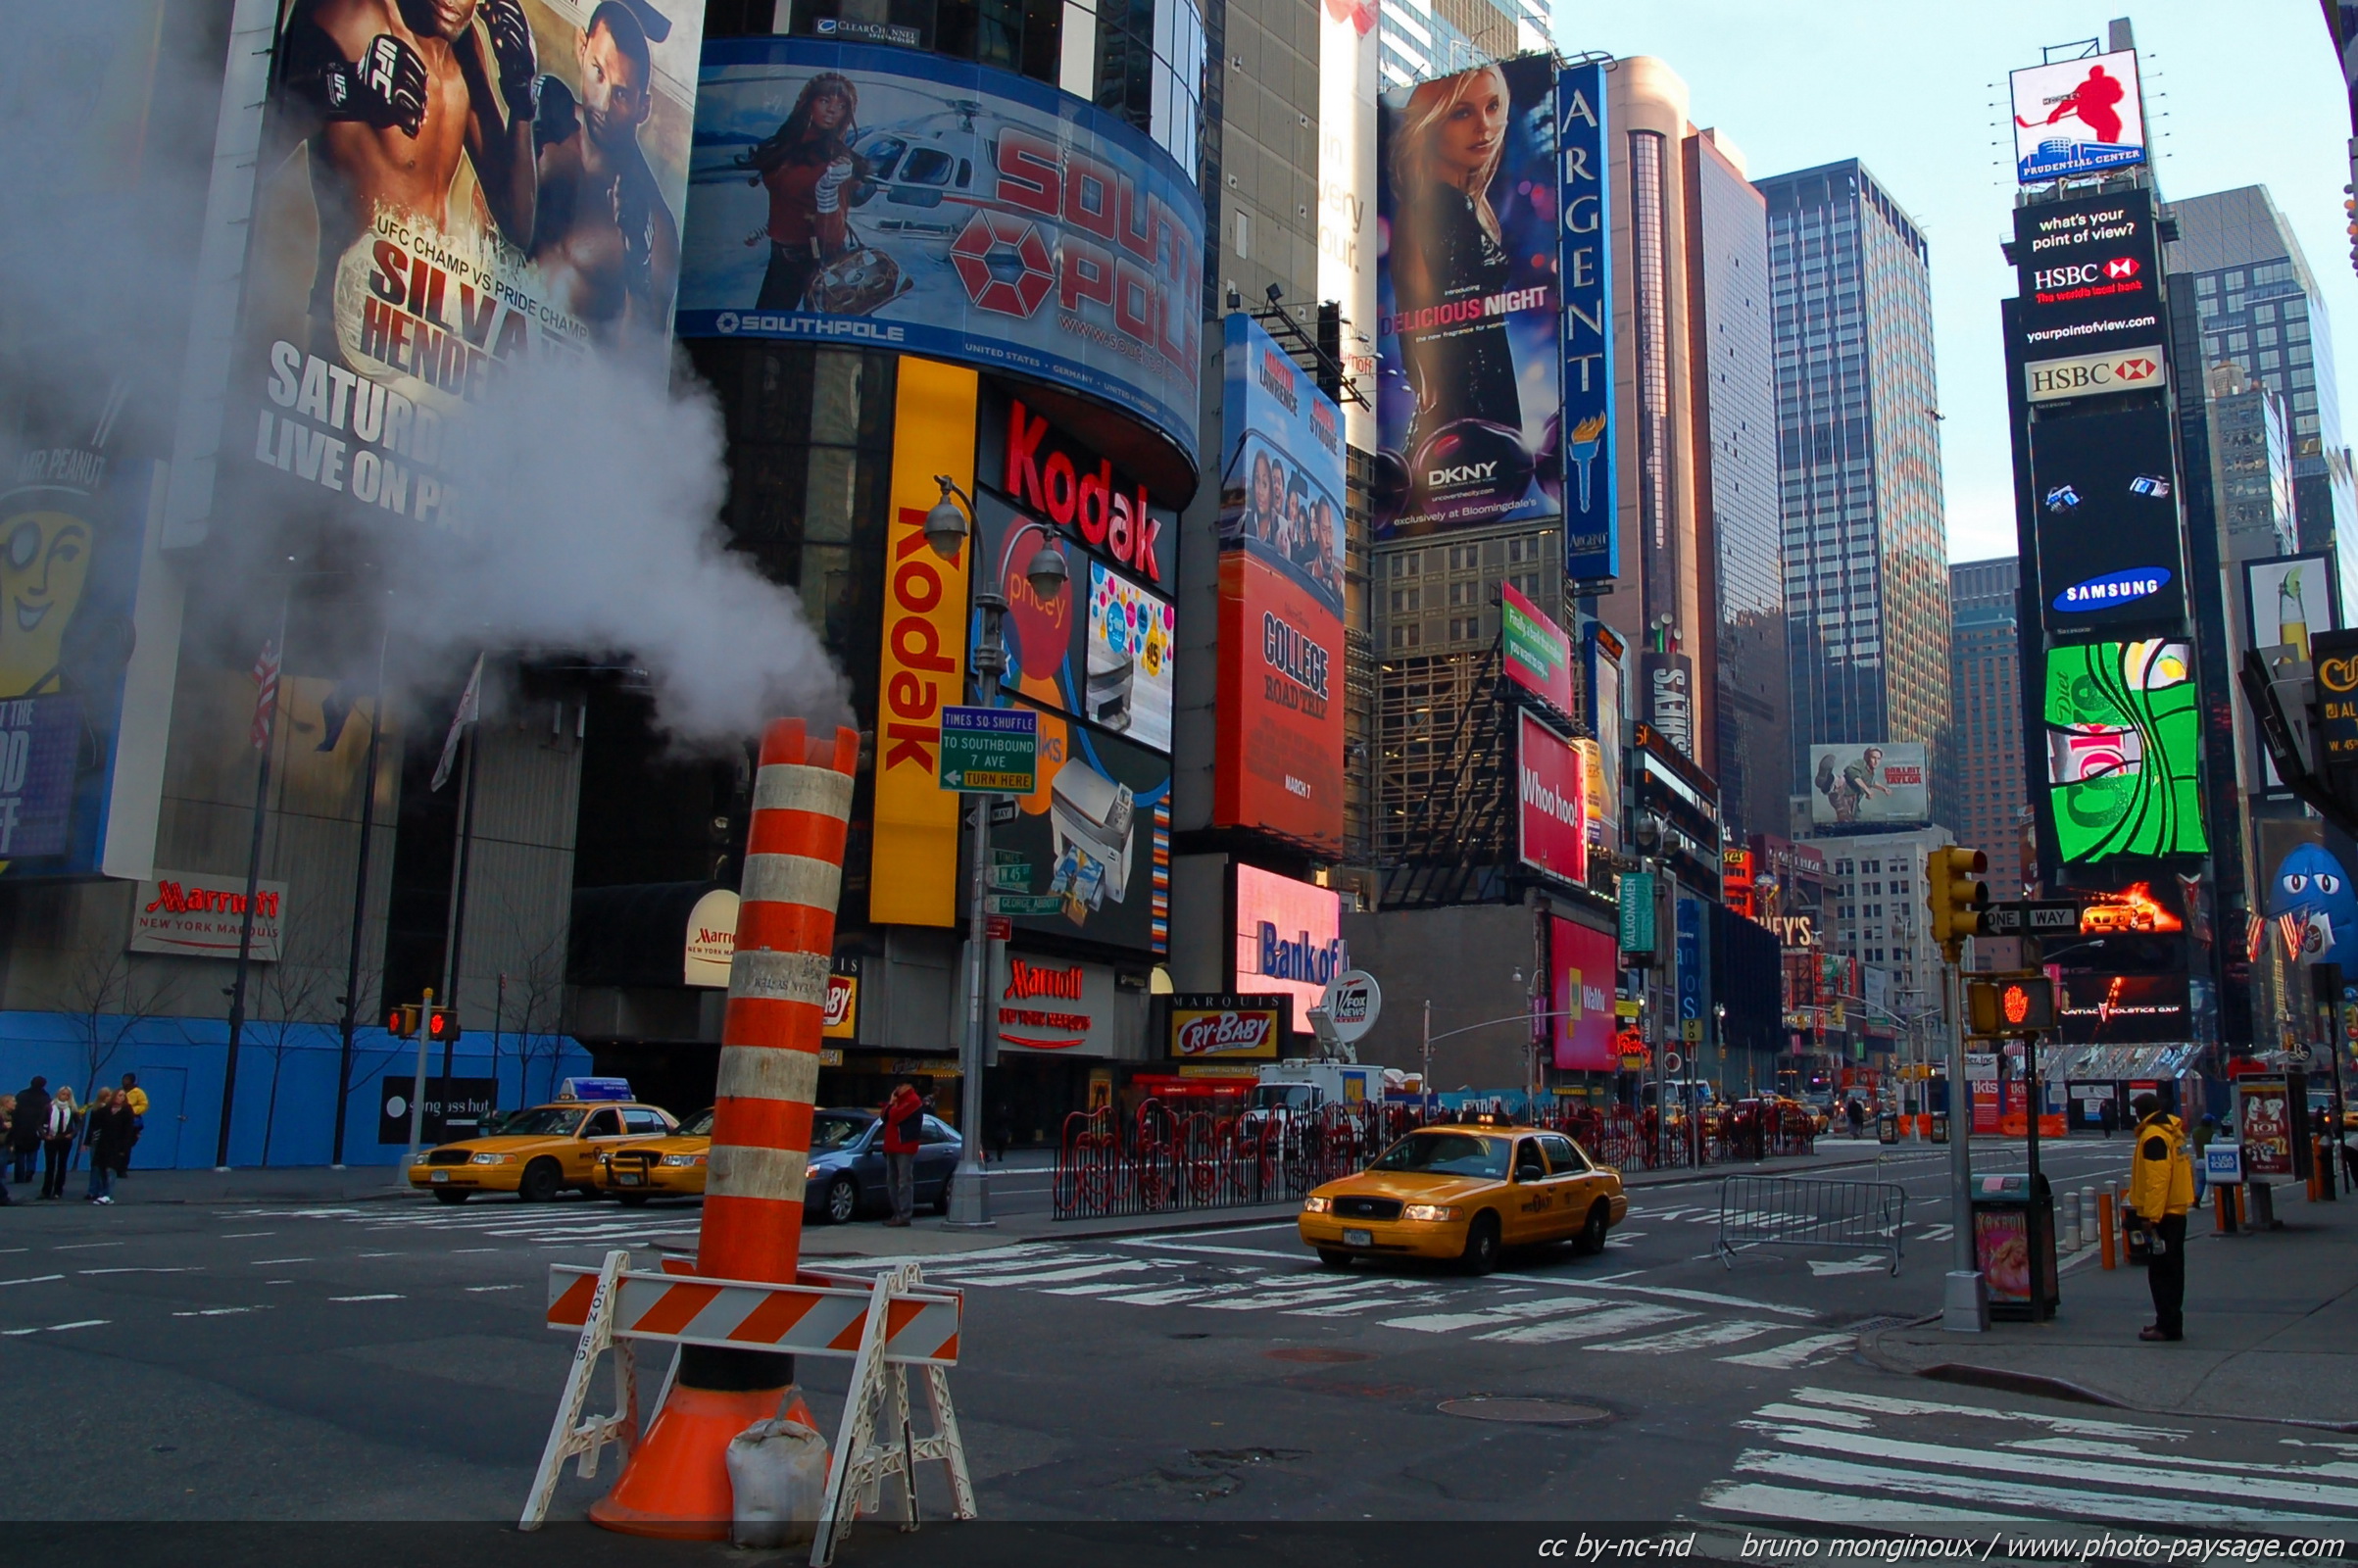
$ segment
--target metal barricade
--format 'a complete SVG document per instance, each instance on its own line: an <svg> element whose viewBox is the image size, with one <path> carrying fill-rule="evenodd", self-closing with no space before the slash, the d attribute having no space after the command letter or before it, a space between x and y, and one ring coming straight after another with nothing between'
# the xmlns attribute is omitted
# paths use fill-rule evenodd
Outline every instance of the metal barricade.
<svg viewBox="0 0 2358 1568"><path fill-rule="evenodd" d="M1739 1250L1765 1246L1842 1248L1890 1252L1890 1273L1896 1276L1901 1261L1906 1197L1904 1189L1893 1183L1835 1181L1774 1176L1730 1175L1722 1178L1717 1254L1730 1269Z"/></svg>

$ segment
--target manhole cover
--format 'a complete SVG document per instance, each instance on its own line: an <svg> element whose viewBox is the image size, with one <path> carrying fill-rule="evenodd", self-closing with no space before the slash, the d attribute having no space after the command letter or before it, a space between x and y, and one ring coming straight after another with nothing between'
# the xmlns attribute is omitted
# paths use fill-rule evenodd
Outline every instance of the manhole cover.
<svg viewBox="0 0 2358 1568"><path fill-rule="evenodd" d="M1264 1351L1264 1357L1284 1361L1318 1364L1341 1364L1374 1359L1373 1353L1333 1348L1312 1346L1285 1348Z"/></svg>
<svg viewBox="0 0 2358 1568"><path fill-rule="evenodd" d="M1573 1426L1601 1423L1611 1419L1611 1412L1599 1406L1570 1400L1543 1397L1497 1396L1468 1396L1442 1401L1437 1407L1444 1414L1474 1419L1530 1424Z"/></svg>
<svg viewBox="0 0 2358 1568"><path fill-rule="evenodd" d="M1911 1317L1889 1314L1878 1314L1844 1325L1844 1331L1861 1334L1907 1325L1917 1320Z"/></svg>

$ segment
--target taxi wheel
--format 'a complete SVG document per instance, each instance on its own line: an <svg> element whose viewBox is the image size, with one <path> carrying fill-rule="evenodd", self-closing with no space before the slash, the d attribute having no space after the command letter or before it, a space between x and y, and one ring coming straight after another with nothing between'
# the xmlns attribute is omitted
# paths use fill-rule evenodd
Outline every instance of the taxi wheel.
<svg viewBox="0 0 2358 1568"><path fill-rule="evenodd" d="M527 1202L547 1202L554 1199L561 1185L561 1171L553 1160L541 1159L530 1163L523 1172L517 1190L520 1200Z"/></svg>
<svg viewBox="0 0 2358 1568"><path fill-rule="evenodd" d="M1575 1250L1586 1253L1598 1253L1604 1250L1610 1223L1609 1205L1601 1200L1594 1204L1575 1242Z"/></svg>
<svg viewBox="0 0 2358 1568"><path fill-rule="evenodd" d="M440 1201L447 1204L460 1204L466 1202L471 1196L470 1192L462 1190L436 1189L433 1196Z"/></svg>
<svg viewBox="0 0 2358 1568"><path fill-rule="evenodd" d="M643 1206L649 1200L649 1194L642 1192L626 1192L614 1195L617 1202L623 1206L630 1207Z"/></svg>
<svg viewBox="0 0 2358 1568"><path fill-rule="evenodd" d="M1469 1227L1460 1262L1467 1273L1475 1275L1486 1275L1498 1268L1501 1250L1501 1227L1498 1215L1487 1210L1475 1216Z"/></svg>
<svg viewBox="0 0 2358 1568"><path fill-rule="evenodd" d="M1332 1269L1345 1269L1350 1267L1352 1261L1351 1253L1336 1249L1319 1249L1316 1253L1321 1266Z"/></svg>

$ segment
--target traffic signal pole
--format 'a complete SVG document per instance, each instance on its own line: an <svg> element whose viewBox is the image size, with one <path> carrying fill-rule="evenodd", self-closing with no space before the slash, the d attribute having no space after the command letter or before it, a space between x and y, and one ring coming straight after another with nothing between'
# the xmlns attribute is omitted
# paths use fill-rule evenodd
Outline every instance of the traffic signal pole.
<svg viewBox="0 0 2358 1568"><path fill-rule="evenodd" d="M1973 1121L1966 1074L1965 1030L1960 966L1964 940L1980 931L1982 910L1989 903L1987 886L1978 879L1987 866L1987 857L1979 851L1948 846L1932 851L1927 863L1932 929L1943 952L1943 986L1949 1022L1949 1147L1952 1216L1952 1264L1945 1277L1941 1327L1947 1332L1980 1333L1989 1330L1988 1283L1979 1268L1972 1223L1970 1140Z"/></svg>
<svg viewBox="0 0 2358 1568"><path fill-rule="evenodd" d="M435 992L428 987L424 992L416 1029L417 1050L407 1154L397 1174L397 1187L407 1191L410 1167L416 1163L422 1144L423 1102L426 1081L426 1052L428 1044L428 1032L423 1021L432 1014Z"/></svg>

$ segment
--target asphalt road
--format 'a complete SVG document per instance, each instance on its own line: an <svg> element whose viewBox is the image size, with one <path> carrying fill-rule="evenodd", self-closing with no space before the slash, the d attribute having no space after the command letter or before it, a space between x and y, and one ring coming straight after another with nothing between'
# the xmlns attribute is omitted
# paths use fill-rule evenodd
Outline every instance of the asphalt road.
<svg viewBox="0 0 2358 1568"><path fill-rule="evenodd" d="M988 1249L924 1259L927 1276L967 1289L966 1357L953 1380L986 1517L1057 1529L1074 1521L1693 1520L1722 1534L1770 1518L1848 1524L2025 1517L2232 1523L2298 1514L2358 1524L2358 1444L2297 1440L2284 1427L2149 1418L1898 1378L1855 1356L1860 1326L1933 1311L1947 1262L1944 1154L1928 1150L1827 1175L1892 1180L1908 1192L1906 1257L1898 1277L1867 1252L1748 1252L1731 1270L1713 1257L1718 1175L1636 1190L1631 1216L1602 1255L1518 1254L1486 1280L1410 1266L1320 1270L1284 1225ZM68 1201L0 1212L0 1386L61 1391L43 1420L0 1422L1 1518L503 1520L519 1506L568 1363L570 1341L540 1326L548 1264L596 1262L609 1247L692 1247L695 1206L388 1200L317 1207L141 1203L135 1175L109 1210ZM1594 1425L1535 1425L1444 1412L1445 1401L1532 1397L1593 1406ZM2048 1152L2059 1188L2120 1173L2128 1146L2079 1142ZM804 1382L829 1431L845 1381L844 1363L805 1360ZM845 1561L902 1559L944 1538L868 1532ZM564 1482L556 1511L575 1518L612 1477Z"/></svg>

